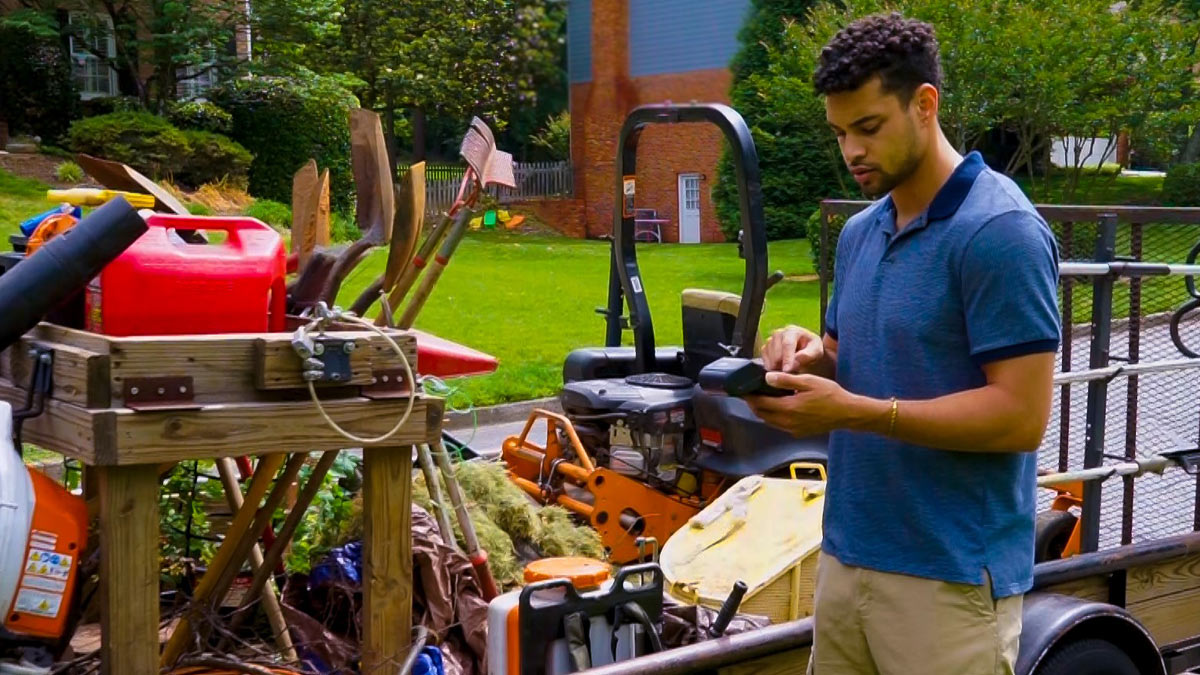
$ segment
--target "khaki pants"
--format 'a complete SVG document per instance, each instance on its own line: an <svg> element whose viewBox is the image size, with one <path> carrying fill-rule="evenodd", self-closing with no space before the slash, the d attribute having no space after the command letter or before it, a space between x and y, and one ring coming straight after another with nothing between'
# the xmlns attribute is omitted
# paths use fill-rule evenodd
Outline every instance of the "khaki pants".
<svg viewBox="0 0 1200 675"><path fill-rule="evenodd" d="M832 556L820 554L814 603L815 634L807 675L1013 675L1021 626L1022 596L1014 596L993 600L989 584L975 586L880 572L843 565Z"/></svg>

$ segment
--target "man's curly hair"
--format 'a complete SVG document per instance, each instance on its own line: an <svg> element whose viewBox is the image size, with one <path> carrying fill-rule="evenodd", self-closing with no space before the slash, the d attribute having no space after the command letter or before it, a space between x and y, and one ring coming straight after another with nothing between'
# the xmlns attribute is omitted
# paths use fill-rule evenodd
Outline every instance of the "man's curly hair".
<svg viewBox="0 0 1200 675"><path fill-rule="evenodd" d="M859 19L842 29L822 50L814 76L814 86L819 94L853 91L877 75L881 78L883 91L898 95L906 107L917 87L926 82L940 88L941 74L938 43L931 25L920 21L908 19L896 12L888 14L876 14Z"/></svg>

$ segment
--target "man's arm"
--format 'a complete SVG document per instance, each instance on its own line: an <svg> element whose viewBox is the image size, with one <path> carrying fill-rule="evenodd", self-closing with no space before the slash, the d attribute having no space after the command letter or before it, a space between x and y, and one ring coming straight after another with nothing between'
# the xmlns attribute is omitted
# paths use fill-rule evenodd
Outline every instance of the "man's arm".
<svg viewBox="0 0 1200 675"><path fill-rule="evenodd" d="M982 367L988 380L984 386L927 400L897 400L895 426L891 426L892 402L850 393L831 380L818 375L771 372L767 377L769 385L796 390L796 395L784 397L748 397L747 401L758 416L768 423L800 436L817 434L841 428L880 434L922 446L951 450L983 452L1028 452L1039 448L1049 415L1053 385L1054 353L1046 352L997 361Z"/></svg>
<svg viewBox="0 0 1200 675"><path fill-rule="evenodd" d="M1040 446L1050 413L1055 363L1054 353L1040 353L994 362L983 367L988 382L985 386L928 400L897 401L897 413L894 427L889 435L892 406L891 401L855 397L847 415L853 415L849 428L883 434L909 443L936 448L985 452L1013 452L1034 451Z"/></svg>

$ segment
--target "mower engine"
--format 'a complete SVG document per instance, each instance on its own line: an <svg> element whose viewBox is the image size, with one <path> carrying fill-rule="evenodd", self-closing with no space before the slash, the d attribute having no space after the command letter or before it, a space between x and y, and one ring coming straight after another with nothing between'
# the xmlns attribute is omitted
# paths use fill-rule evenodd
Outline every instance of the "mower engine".
<svg viewBox="0 0 1200 675"><path fill-rule="evenodd" d="M698 487L694 475L686 469L694 432L691 410L694 383L686 377L662 373L649 373L614 379L592 380L566 383L560 397L565 416L571 421L580 439L591 452L596 464L668 492L693 495Z"/></svg>

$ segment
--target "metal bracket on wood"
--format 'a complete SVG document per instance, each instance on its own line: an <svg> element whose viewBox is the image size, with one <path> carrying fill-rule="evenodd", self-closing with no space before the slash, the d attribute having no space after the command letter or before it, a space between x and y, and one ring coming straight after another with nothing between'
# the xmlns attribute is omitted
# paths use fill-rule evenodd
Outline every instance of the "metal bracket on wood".
<svg viewBox="0 0 1200 675"><path fill-rule="evenodd" d="M195 392L192 376L161 376L159 377L148 377L126 378L123 383L123 400L126 407L139 411L198 409L203 406L196 403L194 398Z"/></svg>
<svg viewBox="0 0 1200 675"><path fill-rule="evenodd" d="M316 383L344 384L352 380L351 354L357 347L356 341L324 336L312 337L311 355L303 358L303 379Z"/></svg>
<svg viewBox="0 0 1200 675"><path fill-rule="evenodd" d="M22 430L23 420L41 415L44 411L46 397L50 396L53 389L53 350L41 347L35 347L29 351L33 361L33 370L31 374L24 407L12 411L13 433L13 443L19 454L23 455Z"/></svg>
<svg viewBox="0 0 1200 675"><path fill-rule="evenodd" d="M403 368L373 370L374 384L364 385L361 389L361 393L364 397L375 400L382 400L408 397L412 395L413 389Z"/></svg>

